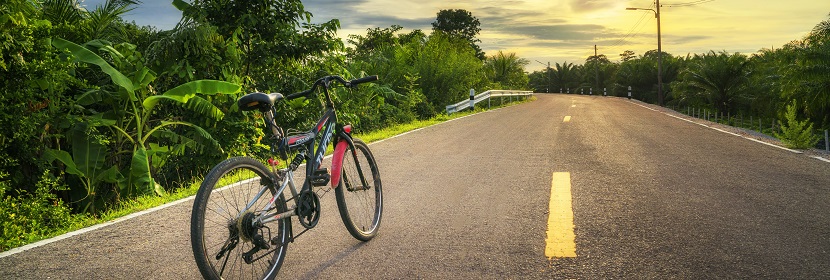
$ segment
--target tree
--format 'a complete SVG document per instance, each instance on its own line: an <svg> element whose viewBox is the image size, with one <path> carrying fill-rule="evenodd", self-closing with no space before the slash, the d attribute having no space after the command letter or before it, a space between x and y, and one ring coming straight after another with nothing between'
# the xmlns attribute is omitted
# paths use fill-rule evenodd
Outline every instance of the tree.
<svg viewBox="0 0 830 280"><path fill-rule="evenodd" d="M174 31L172 38L159 44L153 51L162 55L154 55L154 62L163 64L156 70L174 66L180 69L187 69L186 73L198 73L205 69L210 73L219 73L223 76L242 79L244 88L256 88L261 90L273 88L292 88L299 84L294 80L287 86L285 80L275 79L276 74L292 71L286 67L295 61L305 62L315 56L342 49L343 45L335 33L340 27L339 20L334 19L321 24L310 24L311 15L298 0L273 1L251 0L227 1L223 0L197 0L190 4L182 0L173 0L174 6L183 11L183 17ZM233 64L221 69L203 61L203 56L211 56L212 60L239 60ZM199 46L198 41L211 42L205 46ZM205 55L191 57L191 52ZM218 79L220 74L216 76L200 78ZM172 46L174 50L167 50Z"/></svg>
<svg viewBox="0 0 830 280"><path fill-rule="evenodd" d="M355 46L355 47L348 50L352 57L359 56L366 56L377 50L398 45L398 38L394 34L403 28L401 25L392 25L391 27L382 29L379 27L367 29L367 33L366 36L351 34L348 37L347 42Z"/></svg>
<svg viewBox="0 0 830 280"><path fill-rule="evenodd" d="M125 43L113 46L96 40L81 46L66 40L54 38L51 43L58 49L68 51L76 61L96 66L110 78L103 86L96 89L88 90L76 97L77 103L82 115L76 117L80 119L69 132L69 138L72 153L59 149L49 149L44 156L48 162L59 161L65 166L66 173L77 176L83 187L82 197L74 200L83 202L82 211L96 213L96 203L101 202L103 191L97 188L104 183L115 184L118 188L113 192L116 198L122 196L129 197L151 193L164 194L164 189L155 182L151 170L160 168L171 154L181 153L186 149L201 149L205 147L221 150L218 144L207 131L197 125L164 114L158 116L155 109L160 101L175 102L184 107L217 121L225 115L209 102L196 94L211 95L219 93L232 94L239 91L239 85L213 80L203 80L188 82L158 95L151 85L157 75L142 63L140 54L134 51L135 46ZM115 67L90 49L96 50L114 58ZM180 133L173 129L178 126L190 128L190 133ZM112 135L99 133L108 129ZM121 157L127 157L123 164L119 164Z"/></svg>
<svg viewBox="0 0 830 280"><path fill-rule="evenodd" d="M711 50L709 54L696 55L689 65L682 73L679 82L676 86L687 96L703 98L710 105L721 112L727 112L736 113L735 109L737 104L746 100L749 78L748 58L740 53L729 54L725 52L716 53Z"/></svg>
<svg viewBox="0 0 830 280"><path fill-rule="evenodd" d="M586 72L583 78L583 82L589 85L600 93L605 86L605 81L611 79L612 73L606 74L608 68L607 66L612 64L610 60L603 54L593 56L589 56L584 64Z"/></svg>
<svg viewBox="0 0 830 280"><path fill-rule="evenodd" d="M528 77L524 71L524 67L529 64L529 60L518 57L515 53L505 53L502 51L498 51L498 53L492 56L488 56L485 62L484 66L491 81L499 84L506 89L520 89L527 85L528 81Z"/></svg>
<svg viewBox="0 0 830 280"><path fill-rule="evenodd" d="M563 64L555 63L555 70L552 71L553 88L562 88L565 92L569 91L566 89L573 89L572 93L576 93L575 89L579 86L579 82L577 78L576 72L576 68L573 63L564 62Z"/></svg>
<svg viewBox="0 0 830 280"><path fill-rule="evenodd" d="M65 114L73 105L71 96L67 96L67 90L81 86L78 81L72 79L67 70L72 64L58 56L46 39L56 32L56 27L48 21L43 19L45 12L39 2L26 0L9 0L0 5L0 105L0 128L0 177L11 187L6 193L14 196L34 193L38 179L49 166L39 158L51 142L54 133L60 130L60 123L66 121Z"/></svg>
<svg viewBox="0 0 830 280"><path fill-rule="evenodd" d="M476 51L476 56L481 60L486 59L485 54L476 43L481 41L475 37L481 32L480 22L477 18L473 16L471 12L461 9L453 9L451 10L440 10L437 16L436 21L432 23L433 31L440 31L450 36L450 38L455 38L464 40L470 43L471 47Z"/></svg>
<svg viewBox="0 0 830 280"><path fill-rule="evenodd" d="M133 10L135 5L140 2L133 0L108 0L101 5L96 6L93 10L89 11L80 6L78 0L46 0L42 2L43 15L43 19L50 21L55 27L55 33L59 36L74 41L80 41L85 42L94 39L103 39L112 41L123 42L127 40L123 35L124 25L120 16Z"/></svg>
<svg viewBox="0 0 830 280"><path fill-rule="evenodd" d="M621 54L619 55L620 57L621 62L625 62L630 60L632 59L636 59L636 56L634 52L630 50L626 50Z"/></svg>
<svg viewBox="0 0 830 280"><path fill-rule="evenodd" d="M783 95L786 99L795 100L804 108L804 113L823 128L830 128L830 74L830 26L830 20L825 20L818 24L802 41L791 43L787 48L792 49L795 57L794 63L790 64L783 72L782 83Z"/></svg>
<svg viewBox="0 0 830 280"><path fill-rule="evenodd" d="M474 50L467 44L450 38L440 33L431 35L428 41L418 53L415 61L412 73L420 76L419 83L427 100L436 112L444 111L446 105L452 104L468 98L469 88L483 88L486 84L486 78L481 61L476 58Z"/></svg>
<svg viewBox="0 0 830 280"><path fill-rule="evenodd" d="M776 117L779 108L783 108L785 103L781 94L782 90L783 71L788 68L788 65L795 60L795 51L786 46L784 48L772 49L763 49L750 57L748 67L751 74L750 76L748 102L742 107L738 111L756 116L773 118Z"/></svg>

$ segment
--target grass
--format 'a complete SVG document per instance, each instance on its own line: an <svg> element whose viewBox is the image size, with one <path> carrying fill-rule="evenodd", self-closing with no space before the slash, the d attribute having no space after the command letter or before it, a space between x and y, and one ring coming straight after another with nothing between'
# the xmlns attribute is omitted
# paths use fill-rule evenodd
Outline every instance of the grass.
<svg viewBox="0 0 830 280"><path fill-rule="evenodd" d="M110 221L135 213L179 200L187 198L196 194L201 184L201 180L198 180L186 186L179 187L174 191L165 196L147 195L128 200L123 201L116 206L106 211L97 217L85 214L78 214L73 216L73 221L69 227L60 229L56 229L51 233L47 235L39 236L26 240L30 243L64 234L76 230ZM487 111L489 110L485 108L480 108L473 111L467 111L455 113L451 115L442 114L427 120L419 120L404 124L400 124L376 131L363 134L356 134L355 137L360 139L367 143L376 142L385 139L407 132L445 122L451 120ZM490 110L517 104L529 102L536 100L532 95L529 99L522 101L518 101L497 106L493 106ZM329 147L327 154L332 153L332 147Z"/></svg>

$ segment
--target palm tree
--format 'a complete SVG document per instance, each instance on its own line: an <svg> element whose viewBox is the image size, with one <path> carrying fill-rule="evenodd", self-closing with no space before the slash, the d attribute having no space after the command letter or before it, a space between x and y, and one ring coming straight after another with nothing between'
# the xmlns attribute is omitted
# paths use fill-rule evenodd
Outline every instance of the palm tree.
<svg viewBox="0 0 830 280"><path fill-rule="evenodd" d="M830 127L830 74L830 26L830 20L825 20L817 25L802 41L790 44L795 53L795 62L784 71L782 88L784 98L797 101L797 105L804 108L804 113L824 128Z"/></svg>
<svg viewBox="0 0 830 280"><path fill-rule="evenodd" d="M695 55L691 62L681 75L680 81L686 91L685 94L700 97L722 112L729 112L734 109L738 102L746 98L750 73L748 65L749 61L745 55L739 53L729 54L725 52L716 53L712 51L703 55Z"/></svg>
<svg viewBox="0 0 830 280"><path fill-rule="evenodd" d="M577 87L574 83L576 80L576 76L574 72L575 71L575 67L573 63L568 63L566 60L563 64L555 63L555 69L552 74L553 84L554 82L554 87L564 88Z"/></svg>
<svg viewBox="0 0 830 280"><path fill-rule="evenodd" d="M94 10L89 11L81 6L77 0L44 0L41 5L43 12L43 18L49 21L55 26L64 26L59 29L57 36L71 41L80 42L85 42L95 39L100 39L122 41L127 41L122 35L121 29L123 25L118 24L121 20L122 15L134 9L132 6L139 2L135 0L108 0L102 5L96 6Z"/></svg>
<svg viewBox="0 0 830 280"><path fill-rule="evenodd" d="M530 62L526 59L520 58L514 53L506 53L499 51L495 55L487 57L485 63L485 67L492 82L499 83L501 86L513 88L523 87L527 85L528 78L524 71L524 67Z"/></svg>

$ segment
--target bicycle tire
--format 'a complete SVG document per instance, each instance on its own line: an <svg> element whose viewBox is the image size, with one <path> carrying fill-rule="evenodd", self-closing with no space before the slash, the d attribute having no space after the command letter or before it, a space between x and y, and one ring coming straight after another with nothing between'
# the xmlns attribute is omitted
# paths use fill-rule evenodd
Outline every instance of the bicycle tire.
<svg viewBox="0 0 830 280"><path fill-rule="evenodd" d="M358 240L365 241L371 240L376 235L381 222L383 205L382 200L382 186L378 167L374 158L367 145L359 139L353 139L354 147L357 152L357 160L353 155L351 147L346 148L340 182L335 190L336 198L340 215L345 226L351 235ZM355 160L360 163L361 170L364 174L364 178L369 183L369 187L361 187L361 182Z"/></svg>
<svg viewBox="0 0 830 280"><path fill-rule="evenodd" d="M260 228L245 227L243 221L249 221L275 196L277 181L265 165L258 161L247 157L238 157L225 160L214 167L205 178L195 198L191 218L191 243L195 260L203 277L207 279L274 279L284 260L291 228L289 219L283 219L267 224ZM251 237L258 232L271 247L257 252L253 256L254 261L248 265L243 258L243 254L255 247ZM255 210L239 214L257 194L261 190L263 185L269 186L270 194L264 194L257 199L251 208ZM279 193L272 210L281 213L286 211L285 197ZM219 257L224 247L235 241L235 245ZM267 256L273 252L272 258Z"/></svg>

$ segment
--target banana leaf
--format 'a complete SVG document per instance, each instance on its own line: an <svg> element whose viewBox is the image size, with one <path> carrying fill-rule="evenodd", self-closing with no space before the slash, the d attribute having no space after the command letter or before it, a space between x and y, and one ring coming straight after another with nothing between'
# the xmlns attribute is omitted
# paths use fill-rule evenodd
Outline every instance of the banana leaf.
<svg viewBox="0 0 830 280"><path fill-rule="evenodd" d="M132 101L137 101L137 98L135 94L135 88L131 80L126 76L113 67L102 58L93 52L81 46L69 41L59 38L52 39L52 45L60 49L68 49L70 53L74 56L76 61L78 61L93 64L99 66L102 70L104 72L110 76L113 83L125 89L128 93Z"/></svg>
<svg viewBox="0 0 830 280"><path fill-rule="evenodd" d="M70 174L76 175L80 177L84 177L85 175L82 171L77 168L77 166L69 153L65 151L54 149L47 149L44 153L44 160L51 163L56 159L65 165L66 167L65 171Z"/></svg>
<svg viewBox="0 0 830 280"><path fill-rule="evenodd" d="M143 105L146 110L151 110L160 100L165 99L171 100L180 103L185 104L197 94L211 95L218 94L233 94L239 92L241 88L239 85L227 82L215 80L199 80L186 83L169 90L162 94L148 97L143 101Z"/></svg>
<svg viewBox="0 0 830 280"><path fill-rule="evenodd" d="M155 188L155 183L150 172L149 159L145 148L138 146L133 154L130 171L130 182L137 190L139 195L154 192Z"/></svg>

